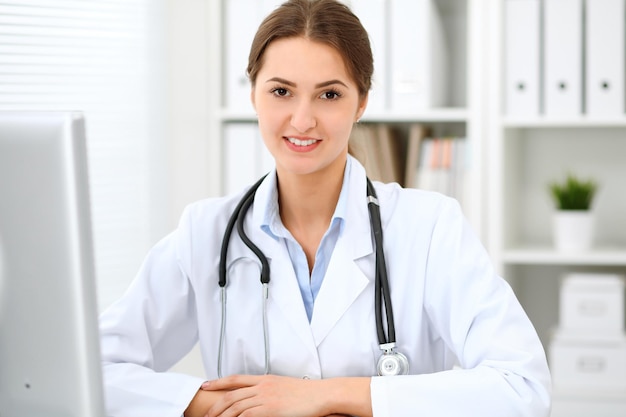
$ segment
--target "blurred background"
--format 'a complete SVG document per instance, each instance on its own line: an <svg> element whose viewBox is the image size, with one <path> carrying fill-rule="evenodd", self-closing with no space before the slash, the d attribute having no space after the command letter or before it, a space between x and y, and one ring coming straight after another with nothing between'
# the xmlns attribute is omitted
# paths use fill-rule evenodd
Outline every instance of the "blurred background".
<svg viewBox="0 0 626 417"><path fill-rule="evenodd" d="M559 362L551 357L556 389L555 415L626 415L626 343L624 339L624 275L626 271L626 225L625 0L346 0L370 33L376 68L369 106L352 139L372 178L446 193L460 200L469 222L485 244L497 269L511 284L535 326L549 355L567 358ZM272 160L263 149L249 100L249 85L245 76L248 48L259 22L280 0L0 0L0 110L79 110L86 116L99 309L103 309L124 292L151 246L174 228L185 205L198 199L217 196L237 190L271 168ZM559 208L548 188L553 182L563 182L568 174L597 184L590 209L593 224L590 241L581 247L563 249L556 244L555 217ZM185 370L193 371L199 367L196 357ZM583 242L583 237L569 237L569 242Z"/></svg>
<svg viewBox="0 0 626 417"><path fill-rule="evenodd" d="M84 112L86 118L93 221L100 307L104 308L121 295L137 270L148 249L159 239L174 228L183 206L196 199L219 194L219 156L210 152L212 137L208 134L211 67L208 43L208 2L147 0L111 1L19 1L0 2L0 110L76 110Z"/></svg>

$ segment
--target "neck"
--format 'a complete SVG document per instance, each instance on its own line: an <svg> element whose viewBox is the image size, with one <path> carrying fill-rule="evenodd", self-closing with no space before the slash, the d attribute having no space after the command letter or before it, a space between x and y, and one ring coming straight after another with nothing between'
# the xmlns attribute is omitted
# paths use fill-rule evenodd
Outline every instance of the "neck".
<svg viewBox="0 0 626 417"><path fill-rule="evenodd" d="M295 229L309 229L321 227L325 231L330 223L336 207L342 187L345 164L333 169L311 175L279 175L278 186L281 218L285 227L293 233Z"/></svg>
<svg viewBox="0 0 626 417"><path fill-rule="evenodd" d="M279 210L283 224L301 246L306 256L310 273L312 273L315 261L315 256L322 238L329 226L338 201L342 186L345 163L338 163L328 169L309 175L291 175L278 173Z"/></svg>
<svg viewBox="0 0 626 417"><path fill-rule="evenodd" d="M290 178L286 180L279 179L278 193L280 201L280 216L288 230L290 225L298 224L300 225L325 223L328 226L337 205L343 181L343 176L323 181L319 181L313 178Z"/></svg>

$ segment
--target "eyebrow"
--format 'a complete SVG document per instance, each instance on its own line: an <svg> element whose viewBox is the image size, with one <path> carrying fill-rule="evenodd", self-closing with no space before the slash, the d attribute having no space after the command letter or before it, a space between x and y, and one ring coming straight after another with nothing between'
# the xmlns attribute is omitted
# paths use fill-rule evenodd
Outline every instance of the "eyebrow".
<svg viewBox="0 0 626 417"><path fill-rule="evenodd" d="M342 85L347 88L349 87L344 83L341 80L335 79L327 81L323 82L322 82L315 85L315 88L319 88L326 87L331 85L338 84ZM292 87L296 87L295 83L285 79L278 77L274 77L269 79L265 82L278 82Z"/></svg>

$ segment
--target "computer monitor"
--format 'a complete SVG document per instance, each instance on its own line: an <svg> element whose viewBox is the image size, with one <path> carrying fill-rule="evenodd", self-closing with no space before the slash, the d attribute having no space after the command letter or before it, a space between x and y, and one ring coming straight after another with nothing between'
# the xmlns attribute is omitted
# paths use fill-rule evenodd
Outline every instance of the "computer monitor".
<svg viewBox="0 0 626 417"><path fill-rule="evenodd" d="M103 417L104 409L98 330L93 248L91 229L84 120L79 113L53 112L20 112L0 111L0 416L5 417Z"/></svg>

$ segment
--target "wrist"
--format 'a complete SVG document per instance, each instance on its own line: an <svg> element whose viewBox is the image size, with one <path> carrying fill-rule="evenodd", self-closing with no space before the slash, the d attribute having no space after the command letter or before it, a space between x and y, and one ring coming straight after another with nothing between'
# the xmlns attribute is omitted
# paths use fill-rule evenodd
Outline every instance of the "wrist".
<svg viewBox="0 0 626 417"><path fill-rule="evenodd" d="M322 415L340 414L351 415L356 415L366 417L372 415L371 403L370 384L371 378L367 377L338 377L318 381L324 385L322 392Z"/></svg>
<svg viewBox="0 0 626 417"><path fill-rule="evenodd" d="M200 389L191 401L184 413L184 417L204 417L207 413L211 406L221 397L222 393L221 391L205 391Z"/></svg>

